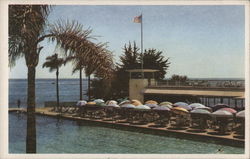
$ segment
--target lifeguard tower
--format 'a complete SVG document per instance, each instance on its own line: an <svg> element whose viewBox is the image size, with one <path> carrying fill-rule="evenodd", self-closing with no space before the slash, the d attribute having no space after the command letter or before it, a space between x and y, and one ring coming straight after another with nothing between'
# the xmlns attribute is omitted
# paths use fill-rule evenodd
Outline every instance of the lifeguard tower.
<svg viewBox="0 0 250 159"><path fill-rule="evenodd" d="M160 70L148 69L131 69L126 71L130 72L129 73L129 98L132 99L136 99L142 101L140 102L144 102L144 96L143 94L145 87L150 86L155 86L156 84L155 76L155 72L157 72Z"/></svg>

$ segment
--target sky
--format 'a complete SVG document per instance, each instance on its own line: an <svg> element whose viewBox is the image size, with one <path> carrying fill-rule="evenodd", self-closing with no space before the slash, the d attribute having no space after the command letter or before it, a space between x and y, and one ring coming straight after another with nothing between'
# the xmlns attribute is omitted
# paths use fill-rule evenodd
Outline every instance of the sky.
<svg viewBox="0 0 250 159"><path fill-rule="evenodd" d="M170 59L171 63L166 76L168 78L174 74L185 75L191 78L244 78L244 59L245 27L244 6L238 5L229 6L223 5L214 6L212 5L195 6L189 5L141 6L130 5L120 6L115 5L111 6L102 5L92 6L77 5L73 6L69 5L54 6L48 18L48 23L52 24L58 20L75 20L82 24L86 30L89 26L93 30L92 34L98 38L92 42L108 42L108 49L113 52L115 62L119 62L119 58L122 54L124 45L134 41L140 46L140 23L133 23L133 18L143 13L143 41L144 49L154 48L162 52L165 57ZM56 48L54 44L46 40L39 44L45 47L40 54L40 58L36 73L36 78L55 78L55 72L50 73L48 68L41 68L44 62L46 57L55 53L60 53L60 49ZM10 69L9 78L27 78L27 69L24 59L19 59L15 67ZM72 74L72 64L60 68L60 73L59 78L78 78L78 73Z"/></svg>

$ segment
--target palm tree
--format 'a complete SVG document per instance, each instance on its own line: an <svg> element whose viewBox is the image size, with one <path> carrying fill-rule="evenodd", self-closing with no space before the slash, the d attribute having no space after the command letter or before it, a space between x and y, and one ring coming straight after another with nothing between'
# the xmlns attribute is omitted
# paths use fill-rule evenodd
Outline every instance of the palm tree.
<svg viewBox="0 0 250 159"><path fill-rule="evenodd" d="M54 24L50 25L47 24L47 18L49 14L51 9L48 5L9 5L9 62L11 67L13 67L18 59L24 57L28 69L27 80L28 84L27 93L27 125L26 148L26 153L36 153L36 131L35 108L35 79L36 67L39 61L39 56L43 47L39 44L46 39L48 39L53 42L54 40L57 45L64 49L66 55L76 53L83 52L83 50L89 50L94 49L93 45L90 41L91 36L90 35L91 31L89 29L85 30L83 28L79 23L66 21L67 22L59 21ZM90 56L89 52L84 52L84 56Z"/></svg>
<svg viewBox="0 0 250 159"><path fill-rule="evenodd" d="M88 78L88 100L92 99L91 98L91 87L90 89L91 81L91 77L90 79L91 74L95 73L96 77L104 79L110 79L113 77L114 71L114 66L112 58L112 53L108 50L105 48L100 48L98 57L92 57L89 61L90 64L86 65L85 69L85 73Z"/></svg>
<svg viewBox="0 0 250 159"><path fill-rule="evenodd" d="M59 67L63 66L61 65L64 64L64 59L62 58L58 58L58 54L55 53L54 55L50 56L49 55L46 59L46 61L43 65L43 69L45 67L49 68L49 71L52 72L56 70L56 88L57 104L57 109L54 106L54 110L57 110L60 108L60 111L61 113L61 107L60 107L59 106L59 90L58 81L59 71Z"/></svg>
<svg viewBox="0 0 250 159"><path fill-rule="evenodd" d="M88 100L90 100L90 76L95 72L100 76L98 77L107 78L111 78L114 65L113 63L112 54L106 47L106 43L103 44L101 43L97 44L92 44L94 49L88 50L83 50L90 53L91 55L87 57L84 54L84 52L80 53L77 53L72 56L67 57L66 62L73 61L73 66L74 64L73 71L71 72L76 73L74 72L79 71L80 87L80 100L82 100L82 72L83 68L85 70L85 74L88 78Z"/></svg>

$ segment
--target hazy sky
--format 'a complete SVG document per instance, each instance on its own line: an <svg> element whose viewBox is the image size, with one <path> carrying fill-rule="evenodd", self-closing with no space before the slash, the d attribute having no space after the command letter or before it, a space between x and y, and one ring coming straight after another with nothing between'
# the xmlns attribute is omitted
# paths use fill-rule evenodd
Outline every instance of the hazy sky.
<svg viewBox="0 0 250 159"><path fill-rule="evenodd" d="M100 36L96 42L109 42L109 50L113 51L116 62L119 60L119 57L122 53L122 47L126 43L135 41L140 47L140 24L133 22L133 18L143 13L144 49L153 48L162 51L164 56L169 57L171 63L166 77L170 77L173 74L187 75L188 77L215 78L244 78L244 24L244 6L180 6L175 6L171 5L167 6L68 6L54 6L54 7L48 19L49 23L53 23L59 19L66 20L76 20L86 28L91 27L94 35ZM37 78L54 78L56 73L50 73L47 68L41 68L47 56L59 51L51 42L45 41L42 44L44 48L41 53L40 59L36 75ZM10 70L10 78L26 78L27 74L27 68L25 65L24 59L20 59L15 67ZM72 75L72 66L70 65L61 68L60 74L60 78L78 78L78 73Z"/></svg>

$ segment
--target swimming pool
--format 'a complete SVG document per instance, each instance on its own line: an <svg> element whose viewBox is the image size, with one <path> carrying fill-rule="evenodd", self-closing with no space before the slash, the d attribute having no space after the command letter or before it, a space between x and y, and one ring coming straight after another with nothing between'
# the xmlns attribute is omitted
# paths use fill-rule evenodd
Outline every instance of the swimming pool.
<svg viewBox="0 0 250 159"><path fill-rule="evenodd" d="M213 154L217 153L230 154L244 154L244 148L222 145L214 143L189 140L172 137L141 133L141 132L123 130L105 127L87 122L80 122L43 116L37 116L37 153L86 153L91 154L106 153L119 154L117 153L130 154ZM25 153L26 127L26 114L9 113L9 153ZM219 148L223 151L218 152Z"/></svg>

